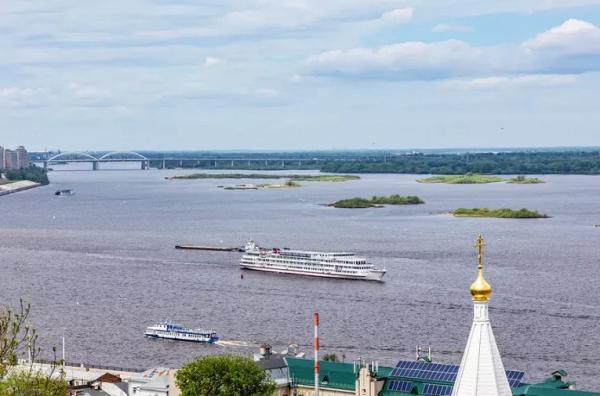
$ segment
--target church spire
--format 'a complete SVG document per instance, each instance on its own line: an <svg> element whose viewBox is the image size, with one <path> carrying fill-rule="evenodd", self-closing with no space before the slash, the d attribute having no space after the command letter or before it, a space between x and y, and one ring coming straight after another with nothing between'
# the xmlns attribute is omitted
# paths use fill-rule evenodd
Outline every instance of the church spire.
<svg viewBox="0 0 600 396"><path fill-rule="evenodd" d="M483 253L485 244L483 238L480 234L477 240L477 248L478 274L470 289L474 307L474 315L471 329L459 370L453 389L452 396L511 396L512 394L495 340L489 318L488 305L492 290L490 285L483 276Z"/></svg>
<svg viewBox="0 0 600 396"><path fill-rule="evenodd" d="M485 279L483 275L483 254L485 243L482 235L480 234L477 239L477 246L476 244L478 255L477 254L478 266L478 275L476 279L472 284L470 288L471 293L474 301L488 301L492 292L492 289L488 282Z"/></svg>

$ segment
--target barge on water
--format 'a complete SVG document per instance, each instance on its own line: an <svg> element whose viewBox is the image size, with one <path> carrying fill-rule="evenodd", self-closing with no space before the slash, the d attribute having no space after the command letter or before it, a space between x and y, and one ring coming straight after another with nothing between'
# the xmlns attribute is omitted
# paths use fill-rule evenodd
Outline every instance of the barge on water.
<svg viewBox="0 0 600 396"><path fill-rule="evenodd" d="M206 246L184 245L176 245L175 247L176 249L189 250L213 251L239 252L243 252L246 250L242 247L228 247Z"/></svg>

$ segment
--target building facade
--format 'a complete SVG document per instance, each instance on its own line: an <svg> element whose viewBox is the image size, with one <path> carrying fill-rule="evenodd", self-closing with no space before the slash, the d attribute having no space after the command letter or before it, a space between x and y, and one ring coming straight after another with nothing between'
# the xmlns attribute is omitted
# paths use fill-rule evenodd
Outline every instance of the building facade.
<svg viewBox="0 0 600 396"><path fill-rule="evenodd" d="M17 160L17 169L23 169L28 167L29 163L28 157L28 153L24 146L18 146L16 150Z"/></svg>
<svg viewBox="0 0 600 396"><path fill-rule="evenodd" d="M18 160L16 151L11 150L7 148L4 152L4 169L7 170L13 170L18 169Z"/></svg>
<svg viewBox="0 0 600 396"><path fill-rule="evenodd" d="M4 147L0 146L0 169L5 170L15 170L27 168L29 165L28 153L24 146L18 146L16 150L4 149Z"/></svg>

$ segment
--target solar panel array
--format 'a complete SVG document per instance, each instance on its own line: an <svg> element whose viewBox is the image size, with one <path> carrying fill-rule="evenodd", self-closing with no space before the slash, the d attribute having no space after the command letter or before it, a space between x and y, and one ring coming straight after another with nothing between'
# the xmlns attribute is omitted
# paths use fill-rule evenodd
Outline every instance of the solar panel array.
<svg viewBox="0 0 600 396"><path fill-rule="evenodd" d="M389 390L398 391L406 393L410 392L412 388L412 382L408 381L392 380L390 383L388 387Z"/></svg>
<svg viewBox="0 0 600 396"><path fill-rule="evenodd" d="M449 382L454 383L460 367L456 365L430 363L428 362L406 361L400 361L390 375L394 377L412 378L422 380ZM519 386L524 375L525 372L509 370L506 373L509 384L511 388Z"/></svg>
<svg viewBox="0 0 600 396"><path fill-rule="evenodd" d="M506 373L509 384L511 388L518 387L520 384L524 376L524 372L520 371L507 370Z"/></svg>
<svg viewBox="0 0 600 396"><path fill-rule="evenodd" d="M425 384L424 387L423 392L425 395L436 396L448 396L452 394L453 386L444 385L430 384Z"/></svg>
<svg viewBox="0 0 600 396"><path fill-rule="evenodd" d="M411 378L426 380L431 380L449 382L454 382L459 368L458 366L445 364L437 364L425 362L407 361L400 361L392 372L391 376Z"/></svg>

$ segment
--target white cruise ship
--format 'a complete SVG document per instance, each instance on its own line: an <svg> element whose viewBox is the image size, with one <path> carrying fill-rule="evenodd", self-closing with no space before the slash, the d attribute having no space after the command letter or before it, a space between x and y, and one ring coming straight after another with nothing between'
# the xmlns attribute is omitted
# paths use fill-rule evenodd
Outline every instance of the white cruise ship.
<svg viewBox="0 0 600 396"><path fill-rule="evenodd" d="M381 281L386 272L385 269L377 269L364 258L357 257L352 253L307 251L284 248L262 249L252 241L247 243L244 254L241 259L240 266L245 269L289 274L348 279Z"/></svg>
<svg viewBox="0 0 600 396"><path fill-rule="evenodd" d="M166 321L146 328L144 335L151 338L159 338L175 340L208 343L215 343L219 338L215 332L211 330L192 329L188 329L180 325Z"/></svg>

